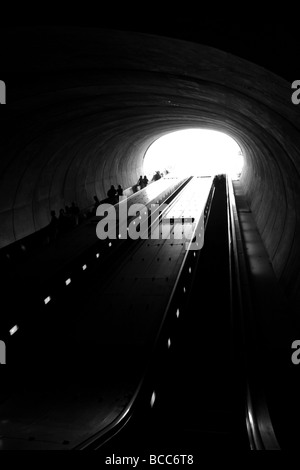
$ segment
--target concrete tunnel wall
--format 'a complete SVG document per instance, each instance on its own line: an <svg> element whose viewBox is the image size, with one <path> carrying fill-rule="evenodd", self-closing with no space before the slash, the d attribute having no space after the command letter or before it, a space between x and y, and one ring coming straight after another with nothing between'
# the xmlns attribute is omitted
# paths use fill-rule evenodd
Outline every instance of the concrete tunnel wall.
<svg viewBox="0 0 300 470"><path fill-rule="evenodd" d="M134 184L141 173L144 153L154 140L168 132L195 127L219 130L234 138L242 148L246 161L241 180L274 269L287 294L299 304L300 270L300 178L300 132L299 110L291 103L291 84L266 69L222 51L195 43L145 34L106 30L71 28L33 29L20 28L9 33L10 54L3 58L3 69L7 71L6 83L8 116L6 120L5 135L1 142L0 203L1 248L49 224L51 208L57 210L75 200L81 208L91 205L95 193L101 200L111 184L120 184L125 188ZM22 69L23 80L16 80L16 67Z"/></svg>

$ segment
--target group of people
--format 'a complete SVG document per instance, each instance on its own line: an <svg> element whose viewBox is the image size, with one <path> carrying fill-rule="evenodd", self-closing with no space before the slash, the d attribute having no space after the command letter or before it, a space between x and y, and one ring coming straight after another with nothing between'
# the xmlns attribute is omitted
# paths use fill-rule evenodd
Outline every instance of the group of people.
<svg viewBox="0 0 300 470"><path fill-rule="evenodd" d="M134 193L141 189L145 188L148 184L148 180L147 176L144 176L144 178L141 174L140 177L136 184L132 186L132 189Z"/></svg>
<svg viewBox="0 0 300 470"><path fill-rule="evenodd" d="M123 196L123 189L120 183L116 189L114 185L111 185L110 189L107 192L107 202L114 204L119 201L119 196ZM95 215L97 211L97 209L101 202L98 198L96 194L94 197L94 202L92 214Z"/></svg>
<svg viewBox="0 0 300 470"><path fill-rule="evenodd" d="M158 171L157 170L153 176L152 181L156 181L160 179L162 176L163 178L163 173L161 173Z"/></svg>
<svg viewBox="0 0 300 470"><path fill-rule="evenodd" d="M71 206L65 206L65 209L61 208L59 211L59 215L57 217L55 209L50 212L51 218L50 223L48 229L49 238L49 242L56 240L60 235L66 232L79 224L79 219L80 211L78 206L73 201Z"/></svg>
<svg viewBox="0 0 300 470"><path fill-rule="evenodd" d="M220 186L222 184L226 184L226 178L224 174L218 174L217 176L216 174L213 180L214 185L216 186Z"/></svg>
<svg viewBox="0 0 300 470"><path fill-rule="evenodd" d="M88 213L82 213L76 203L72 201L71 206L67 205L59 210L59 214L57 216L55 210L51 210L50 214L51 216L50 222L46 228L46 237L48 241L47 243L50 243L59 239L61 235L80 224L82 220L83 220L90 216L95 215L98 205L99 207L100 202L97 196L95 194L93 209ZM123 187L118 183L117 189L113 184L107 192L108 201L112 204L116 204L119 200L119 196L123 196ZM148 185L149 181L146 175L140 177L138 181L132 188L134 192L144 188ZM158 171L156 171L151 181L155 181L163 177L163 174Z"/></svg>
<svg viewBox="0 0 300 470"><path fill-rule="evenodd" d="M80 211L78 206L73 202L72 202L71 206L65 206L65 209L60 209L58 217L53 209L51 212L51 218L49 226L49 238L50 242L57 239L59 236L67 231L71 228L79 224L79 219ZM123 196L123 190L122 186L118 183L117 189L113 184L107 192L107 197L109 202L113 204L117 203L119 199L119 196ZM146 187L148 185L149 181L146 175L141 175L136 185L133 186L133 191L135 192ZM94 204L92 213L95 214L100 202L97 196L95 194L94 199ZM159 179L164 175L157 170L152 179L153 182Z"/></svg>
<svg viewBox="0 0 300 470"><path fill-rule="evenodd" d="M137 184L140 188L141 189L145 188L148 184L148 180L149 181L146 175L143 177L141 174Z"/></svg>
<svg viewBox="0 0 300 470"><path fill-rule="evenodd" d="M119 184L117 188L116 189L114 185L111 185L110 189L107 192L107 196L109 200L112 203L114 203L118 201L119 196L122 196L123 194L123 189L120 184Z"/></svg>
<svg viewBox="0 0 300 470"><path fill-rule="evenodd" d="M139 190L144 188L148 185L149 181L149 180L146 175L142 176L141 174L140 177L136 184L132 186L133 192L137 192ZM151 181L156 181L163 177L165 175L159 171L156 171L153 176ZM168 172L169 171L166 171L166 175Z"/></svg>

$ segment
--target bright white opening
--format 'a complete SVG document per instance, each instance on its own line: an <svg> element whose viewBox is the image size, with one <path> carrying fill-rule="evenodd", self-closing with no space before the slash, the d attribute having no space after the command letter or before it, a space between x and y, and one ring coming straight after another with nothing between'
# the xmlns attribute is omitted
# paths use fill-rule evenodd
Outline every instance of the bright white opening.
<svg viewBox="0 0 300 470"><path fill-rule="evenodd" d="M198 176L212 176L225 173L235 179L240 176L244 163L244 159L240 148L235 140L222 132L202 129L189 129L173 132L165 135L155 141L149 148L145 155L144 160L143 173L151 180L156 171L163 172L166 170L174 175L187 176L193 175Z"/></svg>

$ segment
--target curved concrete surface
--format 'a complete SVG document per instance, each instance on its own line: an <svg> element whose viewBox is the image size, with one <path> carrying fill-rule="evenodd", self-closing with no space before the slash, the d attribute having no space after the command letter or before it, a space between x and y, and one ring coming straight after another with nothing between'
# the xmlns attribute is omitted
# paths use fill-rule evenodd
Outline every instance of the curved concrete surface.
<svg viewBox="0 0 300 470"><path fill-rule="evenodd" d="M51 208L57 210L75 200L81 209L92 204L94 194L103 199L110 184L120 183L125 188L135 183L142 171L143 157L149 145L156 139L168 132L188 128L207 128L225 132L238 142L246 158L246 164L241 181L274 270L290 299L300 305L300 157L300 113L291 100L291 83L258 65L217 49L192 42L146 34L104 29L58 28L11 28L5 32L10 48L2 60L7 86L7 104L5 110L4 137L1 141L0 186L0 206L1 248L49 224Z"/></svg>

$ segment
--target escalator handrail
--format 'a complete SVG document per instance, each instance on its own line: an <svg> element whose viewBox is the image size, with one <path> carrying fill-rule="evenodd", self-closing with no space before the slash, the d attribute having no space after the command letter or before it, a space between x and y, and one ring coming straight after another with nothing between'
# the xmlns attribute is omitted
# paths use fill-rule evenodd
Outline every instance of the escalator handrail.
<svg viewBox="0 0 300 470"><path fill-rule="evenodd" d="M248 343L245 325L245 318L249 319L253 318L253 309L249 279L247 270L245 250L242 240L241 230L235 198L232 180L227 176L226 178L228 210L229 249L233 256L235 278L231 280L231 285L234 281L237 287L238 303L238 307L240 314L239 320L241 325L241 331L239 331L244 349L244 354L247 354ZM245 380L245 388L246 424L250 446L252 450L279 450L280 447L275 434L264 393L261 384L257 383L253 384L253 378L249 378L247 363L247 358L244 365L246 369ZM231 265L230 269L231 275L233 271ZM231 264L231 254L229 258Z"/></svg>

